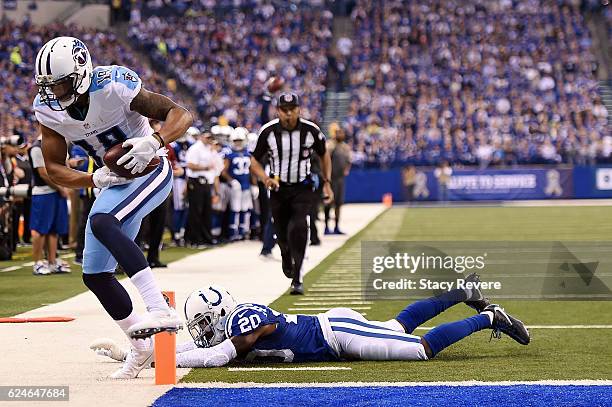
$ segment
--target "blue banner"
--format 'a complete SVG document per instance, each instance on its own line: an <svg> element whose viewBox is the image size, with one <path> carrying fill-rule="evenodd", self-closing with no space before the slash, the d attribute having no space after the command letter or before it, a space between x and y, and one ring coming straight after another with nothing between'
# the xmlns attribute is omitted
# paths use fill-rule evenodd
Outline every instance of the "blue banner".
<svg viewBox="0 0 612 407"><path fill-rule="evenodd" d="M612 167L575 167L574 172L575 198L612 198Z"/></svg>
<svg viewBox="0 0 612 407"><path fill-rule="evenodd" d="M548 169L519 169L497 170L458 170L453 172L448 183L446 196L448 200L500 200L533 199L572 198L573 194L572 170L565 168L552 168ZM438 199L444 200L444 187L438 182Z"/></svg>
<svg viewBox="0 0 612 407"><path fill-rule="evenodd" d="M501 200L574 198L574 178L572 169L564 167L551 167L549 168L490 169L474 170L454 169L446 183L438 181L435 169L416 169L416 173L408 177L401 169L381 170L353 170L346 180L346 202L380 202L384 193L392 193L394 202L411 200L424 201L449 200L453 201L474 200ZM610 189L605 196L612 196L612 167L608 178L602 175L601 183L609 182ZM595 177L594 173L588 176Z"/></svg>

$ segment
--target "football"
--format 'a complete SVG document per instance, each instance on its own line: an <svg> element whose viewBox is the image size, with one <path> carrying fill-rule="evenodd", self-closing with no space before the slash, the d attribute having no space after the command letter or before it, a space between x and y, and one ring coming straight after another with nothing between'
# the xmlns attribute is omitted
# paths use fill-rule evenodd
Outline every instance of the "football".
<svg viewBox="0 0 612 407"><path fill-rule="evenodd" d="M159 157L155 156L141 173L133 174L123 166L116 164L118 160L129 151L129 148L124 148L121 144L117 144L109 149L104 155L103 160L106 166L113 172L121 177L130 178L135 178L143 176L150 173L155 170L161 161Z"/></svg>
<svg viewBox="0 0 612 407"><path fill-rule="evenodd" d="M267 88L270 93L274 93L280 90L284 84L284 80L280 77L273 77L275 76L268 78L267 84Z"/></svg>

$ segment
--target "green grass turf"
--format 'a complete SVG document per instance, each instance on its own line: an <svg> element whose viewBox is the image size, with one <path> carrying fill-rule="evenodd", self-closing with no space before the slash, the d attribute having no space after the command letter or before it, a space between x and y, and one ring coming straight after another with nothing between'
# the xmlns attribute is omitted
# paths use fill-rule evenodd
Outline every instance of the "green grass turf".
<svg viewBox="0 0 612 407"><path fill-rule="evenodd" d="M69 261L72 270L71 274L63 274L40 276L33 276L31 266L26 266L14 271L0 273L0 317L12 316L48 304L59 302L87 290L82 281L81 267L71 262L72 257ZM199 252L199 250L185 248L169 247L160 252L160 260L165 263L171 262L192 254ZM21 247L16 253L13 260L0 262L1 269L11 266L17 266L31 261L31 248Z"/></svg>
<svg viewBox="0 0 612 407"><path fill-rule="evenodd" d="M612 379L612 332L608 329L532 329L532 343L527 346L521 346L505 336L500 340L489 341L490 331L479 332L446 349L433 360L425 362L344 362L308 364L308 366L349 366L351 371L290 371L230 372L227 368L205 369L194 369L183 378L183 382L264 382L421 381L486 380ZM539 240L606 241L612 239L612 225L605 220L612 218L612 207L481 207L477 208L395 208L388 210L361 232L347 241L344 246L329 256L305 277L306 288L324 277L326 272L332 270L351 270L359 276L360 244L362 240L398 240L413 241L468 240ZM573 325L612 324L609 301L504 301L502 305L509 311L530 325ZM400 301L376 301L367 314L369 320L388 320L407 304ZM470 309L460 304L425 324L431 326L463 318L472 314ZM285 294L270 305L275 309L285 312L301 299ZM417 330L415 334L422 335L427 331Z"/></svg>

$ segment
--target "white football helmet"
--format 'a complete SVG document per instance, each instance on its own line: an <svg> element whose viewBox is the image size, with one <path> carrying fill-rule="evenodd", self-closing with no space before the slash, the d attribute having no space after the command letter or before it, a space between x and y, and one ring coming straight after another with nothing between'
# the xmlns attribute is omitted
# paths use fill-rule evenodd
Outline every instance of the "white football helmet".
<svg viewBox="0 0 612 407"><path fill-rule="evenodd" d="M228 125L214 125L211 129L211 133L216 140L223 145L227 145L230 137L233 132L234 128Z"/></svg>
<svg viewBox="0 0 612 407"><path fill-rule="evenodd" d="M177 141L182 142L188 142L192 143L195 142L195 138L202 133L200 131L197 127L192 126L187 129L187 130L182 136L177 139Z"/></svg>
<svg viewBox="0 0 612 407"><path fill-rule="evenodd" d="M237 304L234 299L225 288L215 285L211 285L207 287L193 291L189 296L185 302L184 311L188 329L196 345L200 347L210 347L221 343L225 338L225 322L228 315L236 308Z"/></svg>
<svg viewBox="0 0 612 407"><path fill-rule="evenodd" d="M57 37L46 43L38 52L35 62L35 81L38 86L41 100L53 110L60 111L64 110L76 101L78 97L88 91L92 81L93 69L91 56L85 44L79 39L72 37ZM62 92L58 96L53 90Z"/></svg>
<svg viewBox="0 0 612 407"><path fill-rule="evenodd" d="M249 132L246 128L242 127L236 127L232 132L230 136L230 141L232 148L236 150L240 150L244 149L247 140L247 136Z"/></svg>

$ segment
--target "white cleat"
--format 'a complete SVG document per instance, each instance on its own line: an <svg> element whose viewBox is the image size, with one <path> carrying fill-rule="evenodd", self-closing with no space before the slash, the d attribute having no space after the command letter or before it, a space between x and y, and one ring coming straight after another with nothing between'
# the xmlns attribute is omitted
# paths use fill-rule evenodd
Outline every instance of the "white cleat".
<svg viewBox="0 0 612 407"><path fill-rule="evenodd" d="M128 354L122 367L116 371L110 376L112 379L121 380L133 379L137 377L140 372L145 368L150 367L154 357L154 349L152 346L144 350L139 350L132 348Z"/></svg>
<svg viewBox="0 0 612 407"><path fill-rule="evenodd" d="M150 311L145 315L143 320L129 327L127 331L128 335L134 338L146 338L151 336L160 332L168 331L175 332L182 328L182 323L175 309L170 308L167 310L162 310Z"/></svg>
<svg viewBox="0 0 612 407"><path fill-rule="evenodd" d="M33 274L36 275L47 275L51 274L51 270L50 269L47 261L37 261L33 266Z"/></svg>

